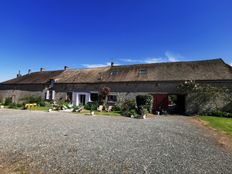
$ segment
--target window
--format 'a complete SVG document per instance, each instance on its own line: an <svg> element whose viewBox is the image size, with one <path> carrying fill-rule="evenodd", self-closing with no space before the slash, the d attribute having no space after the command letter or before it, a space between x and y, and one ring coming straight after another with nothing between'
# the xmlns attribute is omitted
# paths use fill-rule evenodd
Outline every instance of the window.
<svg viewBox="0 0 232 174"><path fill-rule="evenodd" d="M139 75L146 75L147 73L147 69L139 69Z"/></svg>
<svg viewBox="0 0 232 174"><path fill-rule="evenodd" d="M98 101L98 93L91 93L90 98L92 99L90 100L94 102Z"/></svg>
<svg viewBox="0 0 232 174"><path fill-rule="evenodd" d="M72 92L67 92L67 100L68 102L72 102Z"/></svg>
<svg viewBox="0 0 232 174"><path fill-rule="evenodd" d="M115 75L119 74L119 71L113 70L115 71L111 71L110 74L111 75Z"/></svg>
<svg viewBox="0 0 232 174"><path fill-rule="evenodd" d="M117 96L115 95L108 95L108 102L117 102Z"/></svg>
<svg viewBox="0 0 232 174"><path fill-rule="evenodd" d="M55 100L55 90L47 90L46 92L45 99L48 100Z"/></svg>
<svg viewBox="0 0 232 174"><path fill-rule="evenodd" d="M53 88L54 86L55 80L53 79L52 78L49 82L49 88Z"/></svg>

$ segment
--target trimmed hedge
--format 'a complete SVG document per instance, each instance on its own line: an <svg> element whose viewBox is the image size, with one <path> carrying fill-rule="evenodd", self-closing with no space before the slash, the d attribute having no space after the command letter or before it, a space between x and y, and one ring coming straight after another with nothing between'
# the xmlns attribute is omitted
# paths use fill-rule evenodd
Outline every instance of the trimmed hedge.
<svg viewBox="0 0 232 174"><path fill-rule="evenodd" d="M232 118L232 113L225 112L218 110L214 110L216 111L202 113L199 115L210 116L223 117L228 118Z"/></svg>

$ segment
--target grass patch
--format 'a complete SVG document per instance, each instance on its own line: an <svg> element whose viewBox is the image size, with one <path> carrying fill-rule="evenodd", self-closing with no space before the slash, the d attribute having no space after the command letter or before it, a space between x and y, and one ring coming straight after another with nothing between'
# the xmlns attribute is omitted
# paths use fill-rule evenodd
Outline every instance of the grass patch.
<svg viewBox="0 0 232 174"><path fill-rule="evenodd" d="M113 111L115 112L108 112L104 111L100 112L98 111L94 111L95 116L96 115L111 116L121 116L121 113L119 112ZM82 114L86 115L90 115L90 111L88 110L84 110L86 109L82 110L81 112L74 112L77 114L81 114L84 115Z"/></svg>
<svg viewBox="0 0 232 174"><path fill-rule="evenodd" d="M95 115L99 115L112 116L121 116L121 113L119 112L113 111L115 112L108 112L102 111L104 112L97 112L96 110Z"/></svg>
<svg viewBox="0 0 232 174"><path fill-rule="evenodd" d="M37 107L33 107L29 109L26 110L35 110L44 111L48 111L49 107L45 106L35 106Z"/></svg>
<svg viewBox="0 0 232 174"><path fill-rule="evenodd" d="M221 131L223 131L232 136L232 118L215 117L211 116L200 116L197 118L201 118L200 119L207 122L209 126Z"/></svg>

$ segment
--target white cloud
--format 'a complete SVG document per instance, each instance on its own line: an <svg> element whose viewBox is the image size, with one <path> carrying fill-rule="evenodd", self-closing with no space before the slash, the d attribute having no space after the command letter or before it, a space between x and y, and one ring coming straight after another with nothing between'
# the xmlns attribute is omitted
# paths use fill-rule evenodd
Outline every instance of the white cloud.
<svg viewBox="0 0 232 174"><path fill-rule="evenodd" d="M152 63L169 62L174 62L178 61L183 58L180 54L174 53L170 51L166 51L163 57L150 57L139 59L125 58L117 59L123 64L127 63L131 64L136 63ZM104 64L84 64L81 66L88 68L92 68L101 67L110 66L111 64L111 62L107 62ZM116 65L121 65L119 64L113 64ZM232 64L231 65L232 67Z"/></svg>
<svg viewBox="0 0 232 174"><path fill-rule="evenodd" d="M165 61L161 58L148 58L144 60L144 63L157 63Z"/></svg>
<svg viewBox="0 0 232 174"><path fill-rule="evenodd" d="M118 59L123 62L134 63L142 63L143 61L144 60L132 59Z"/></svg>
<svg viewBox="0 0 232 174"><path fill-rule="evenodd" d="M87 68L91 68L104 67L112 65L111 64L111 62L108 62L104 64L82 64L82 66ZM119 64L115 64L115 63L113 64L117 66L117 65L121 65Z"/></svg>
<svg viewBox="0 0 232 174"><path fill-rule="evenodd" d="M229 65L232 66L232 63Z"/></svg>
<svg viewBox="0 0 232 174"><path fill-rule="evenodd" d="M166 50L165 55L167 58L169 62L175 62L182 58L182 57L180 54L176 54L172 52L168 51L167 52Z"/></svg>
<svg viewBox="0 0 232 174"><path fill-rule="evenodd" d="M122 62L133 63L152 63L167 62L176 62L183 58L180 54L174 53L170 51L165 51L164 56L159 58L155 57L151 57L140 59L133 59L129 58L127 59L120 59L118 60Z"/></svg>

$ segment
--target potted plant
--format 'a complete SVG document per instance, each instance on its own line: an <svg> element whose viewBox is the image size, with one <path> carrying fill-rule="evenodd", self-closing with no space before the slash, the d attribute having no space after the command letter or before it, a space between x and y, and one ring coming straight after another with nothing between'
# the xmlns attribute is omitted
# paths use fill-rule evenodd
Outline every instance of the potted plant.
<svg viewBox="0 0 232 174"><path fill-rule="evenodd" d="M93 104L91 104L90 109L90 115L94 116L94 108Z"/></svg>
<svg viewBox="0 0 232 174"><path fill-rule="evenodd" d="M141 113L141 117L144 119L146 119L148 112L147 108L145 106L141 106L140 113Z"/></svg>

